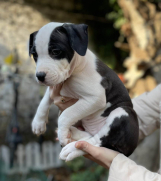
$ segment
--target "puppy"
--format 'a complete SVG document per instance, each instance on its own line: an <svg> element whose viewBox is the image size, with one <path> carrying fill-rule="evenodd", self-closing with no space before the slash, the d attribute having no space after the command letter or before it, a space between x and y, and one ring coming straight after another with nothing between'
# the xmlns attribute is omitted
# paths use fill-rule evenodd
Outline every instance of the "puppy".
<svg viewBox="0 0 161 181"><path fill-rule="evenodd" d="M110 149L115 150L128 156L133 152L137 145L138 141L138 121L131 100L125 87L118 77L117 74L102 62L87 48L88 44L88 38L87 25L83 24L70 24L56 23L52 22L42 27L39 31L35 32L30 35L29 54L32 55L36 63L36 76L38 83L48 86L47 90L38 108L32 124L32 128L33 132L39 135L45 132L49 109L52 102L50 98L50 90L63 82L63 85L59 94L64 97L68 97L79 100L77 102L63 111L58 120L58 137L61 145L65 146L60 153L60 158L67 161L71 160L86 153L75 148L75 142L67 144L69 140L68 140L67 136L70 129L73 139L78 140L84 140L95 146L105 147ZM86 131L81 131L74 127L73 127L80 119L85 130Z"/></svg>

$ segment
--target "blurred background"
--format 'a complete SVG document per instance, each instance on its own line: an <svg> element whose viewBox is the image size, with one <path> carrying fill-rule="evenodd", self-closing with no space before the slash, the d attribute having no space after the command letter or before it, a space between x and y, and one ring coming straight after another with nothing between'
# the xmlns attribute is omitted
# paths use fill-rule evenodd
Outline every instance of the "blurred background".
<svg viewBox="0 0 161 181"><path fill-rule="evenodd" d="M43 136L37 137L31 133L31 123L38 105L43 95L46 88L38 85L34 77L35 67L35 62L28 57L28 43L29 35L51 21L58 22L85 23L89 25L89 48L96 53L97 56L116 72L128 90L131 98L133 98L147 91L154 89L161 81L161 4L160 0L88 0L6 0L0 0L0 181L85 181L106 181L108 176L108 171L84 158L79 158L69 163L61 162L58 157L61 148L55 141L58 111L57 107L53 105L50 111L49 120L47 131ZM157 131L141 142L131 157L136 162L152 171L157 171L159 167L159 132Z"/></svg>

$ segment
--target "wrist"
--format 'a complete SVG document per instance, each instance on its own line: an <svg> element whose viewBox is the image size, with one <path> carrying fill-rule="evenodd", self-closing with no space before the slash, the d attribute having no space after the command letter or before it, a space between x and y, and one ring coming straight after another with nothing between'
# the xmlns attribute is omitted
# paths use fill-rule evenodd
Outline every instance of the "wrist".
<svg viewBox="0 0 161 181"><path fill-rule="evenodd" d="M106 164L109 169L111 165L114 159L114 158L120 153L112 150L110 150L111 152L109 161L106 163Z"/></svg>

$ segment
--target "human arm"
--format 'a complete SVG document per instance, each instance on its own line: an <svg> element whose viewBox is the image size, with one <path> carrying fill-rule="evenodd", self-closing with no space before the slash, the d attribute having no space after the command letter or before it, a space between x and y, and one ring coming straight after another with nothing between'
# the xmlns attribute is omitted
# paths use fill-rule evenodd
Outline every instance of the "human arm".
<svg viewBox="0 0 161 181"><path fill-rule="evenodd" d="M80 141L75 144L76 148L80 149L89 154L85 155L85 157L86 157L102 166L107 169L109 169L109 176L108 181L136 181L134 180L141 181L161 181L161 175L152 172L143 167L136 164L136 163L125 156L124 155L112 150L101 147L96 147L84 141Z"/></svg>
<svg viewBox="0 0 161 181"><path fill-rule="evenodd" d="M154 132L154 131L160 127L160 123L159 125L160 119L160 111L159 104L161 100L161 85L160 83L157 87L150 92L143 93L143 94L137 97L132 100L135 112L137 113L139 124L139 139L142 139L147 136Z"/></svg>

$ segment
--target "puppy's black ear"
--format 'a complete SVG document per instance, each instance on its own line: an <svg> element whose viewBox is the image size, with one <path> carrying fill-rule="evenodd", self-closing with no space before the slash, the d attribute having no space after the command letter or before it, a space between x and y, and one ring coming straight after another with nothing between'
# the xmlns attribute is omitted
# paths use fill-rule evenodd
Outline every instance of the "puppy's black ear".
<svg viewBox="0 0 161 181"><path fill-rule="evenodd" d="M84 56L86 54L88 43L88 31L87 33L88 26L84 24L77 24L79 25L73 24L63 24L63 27L66 31L68 35L70 44L73 50L75 50L79 55Z"/></svg>
<svg viewBox="0 0 161 181"><path fill-rule="evenodd" d="M38 31L33 32L31 35L30 33L29 46L29 56L31 56L32 52L32 51L34 44L35 37Z"/></svg>

